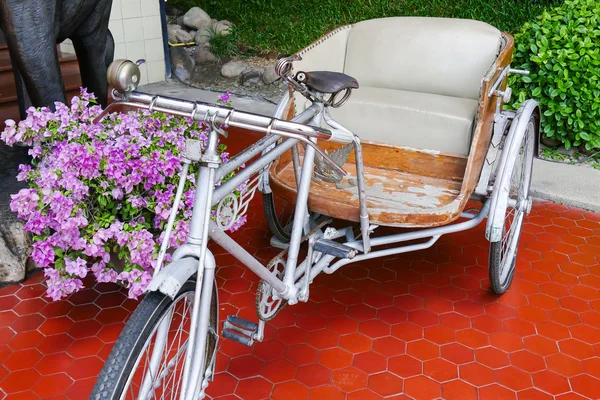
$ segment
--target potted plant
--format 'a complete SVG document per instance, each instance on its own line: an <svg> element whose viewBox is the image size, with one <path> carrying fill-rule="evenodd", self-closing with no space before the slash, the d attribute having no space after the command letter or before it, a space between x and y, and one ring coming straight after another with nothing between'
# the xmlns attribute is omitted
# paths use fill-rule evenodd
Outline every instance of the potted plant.
<svg viewBox="0 0 600 400"><path fill-rule="evenodd" d="M11 196L10 208L26 221L25 230L33 234L33 248L31 257L38 266L45 269L48 296L55 301L83 288L83 278L92 274L98 282L118 282L128 287L130 299L141 295L151 278L155 260L163 237L161 233L168 218L179 178L186 138L198 139L206 146L208 127L194 120L149 111L111 114L95 125L92 120L102 111L94 96L82 89L79 97L74 97L69 105L55 103L56 112L46 108L29 108L26 119L18 123L8 119L0 138L9 146L20 143L30 146L31 165L20 165L17 180L28 182L28 187ZM195 191L195 167L192 163L169 245L174 247L184 242L188 233ZM238 229L246 221L243 215L231 225L230 231ZM219 145L219 152L224 163L229 156L224 145ZM219 96L218 102L229 104L229 93ZM221 181L232 178L234 172Z"/></svg>

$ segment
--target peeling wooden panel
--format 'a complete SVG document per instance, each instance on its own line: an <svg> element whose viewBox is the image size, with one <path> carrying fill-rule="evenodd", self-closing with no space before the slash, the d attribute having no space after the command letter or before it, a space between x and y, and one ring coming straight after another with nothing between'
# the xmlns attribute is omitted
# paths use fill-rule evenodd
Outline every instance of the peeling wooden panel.
<svg viewBox="0 0 600 400"><path fill-rule="evenodd" d="M506 44L491 69L491 73L482 82L479 105L477 126L471 147L462 188L463 193L471 195L479 178L487 152L493 131L493 122L496 109L496 103L497 97L488 95L489 89L498 78L502 72L511 62L514 42L513 37L507 34L503 34L506 40ZM500 87L502 89L506 88L507 79L506 77Z"/></svg>
<svg viewBox="0 0 600 400"><path fill-rule="evenodd" d="M425 176L462 181L467 163L467 157L461 155L457 155L428 150L415 149L393 145L362 141L363 155L363 162L365 166L373 167L377 168L383 166L387 169ZM342 146L338 144L329 142L319 142L319 146L330 152ZM349 163L355 163L353 151L348 160Z"/></svg>
<svg viewBox="0 0 600 400"><path fill-rule="evenodd" d="M393 226L434 226L449 222L460 212L456 199L460 197L461 182L449 179L443 179L408 173L401 171L365 166L365 179L368 211L371 223ZM313 211L341 219L359 222L359 203L356 182L356 171L354 163L347 163L343 166L349 174L338 184L313 180L309 196L309 208ZM291 162L284 166L280 164L277 175L271 177L271 187L275 192L293 202L297 195L293 171L293 166Z"/></svg>

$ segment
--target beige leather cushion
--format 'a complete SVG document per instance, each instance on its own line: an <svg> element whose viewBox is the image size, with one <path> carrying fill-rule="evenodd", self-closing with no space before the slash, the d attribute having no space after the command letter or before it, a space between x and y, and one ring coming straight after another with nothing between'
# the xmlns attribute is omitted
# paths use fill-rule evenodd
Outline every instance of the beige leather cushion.
<svg viewBox="0 0 600 400"><path fill-rule="evenodd" d="M326 71L343 72L344 68L347 40L352 27L348 26L339 28L327 36L323 41L314 44L305 49L300 52L302 60L293 63L294 73L302 71ZM295 91L294 96L296 104L296 115L306 108L298 106L306 103L306 99L300 94Z"/></svg>
<svg viewBox="0 0 600 400"><path fill-rule="evenodd" d="M305 71L326 71L343 72L345 60L347 41L349 35L351 31L351 26L339 28L330 34L322 41L314 44L300 52L302 60L294 63L294 72Z"/></svg>
<svg viewBox="0 0 600 400"><path fill-rule="evenodd" d="M393 17L364 21L354 24L347 41L344 72L357 79L361 86L386 88L474 99L478 98L481 81L493 63L499 51L501 40L501 31L483 22L471 20L434 18Z"/></svg>
<svg viewBox="0 0 600 400"><path fill-rule="evenodd" d="M478 100L451 97L432 94L362 86L352 92L352 96L346 104L330 111L334 119L357 134L363 140L465 155L468 154L471 141L472 125L478 104Z"/></svg>

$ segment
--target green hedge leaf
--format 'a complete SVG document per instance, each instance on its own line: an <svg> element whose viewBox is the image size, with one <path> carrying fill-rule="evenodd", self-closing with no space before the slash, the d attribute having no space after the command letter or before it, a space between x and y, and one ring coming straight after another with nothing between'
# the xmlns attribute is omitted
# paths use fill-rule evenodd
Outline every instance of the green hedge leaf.
<svg viewBox="0 0 600 400"><path fill-rule="evenodd" d="M542 130L545 136L559 140L568 148L582 144L587 150L600 149L600 47L600 0L566 0L561 6L546 10L533 21L525 24L515 38L515 50L512 64L514 68L530 70L530 75L525 77L511 76L509 82L517 96L513 107L517 107L528 98L535 98L539 103L542 110Z"/></svg>

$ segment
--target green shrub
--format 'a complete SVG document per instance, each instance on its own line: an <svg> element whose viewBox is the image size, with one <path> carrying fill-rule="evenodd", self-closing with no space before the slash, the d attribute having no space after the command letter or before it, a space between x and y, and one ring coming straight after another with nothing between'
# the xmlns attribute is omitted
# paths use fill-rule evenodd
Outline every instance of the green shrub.
<svg viewBox="0 0 600 400"><path fill-rule="evenodd" d="M225 56L234 56L238 54L239 50L235 44L237 40L237 31L234 27L230 28L231 32L227 35L219 35L214 28L210 29L210 50L219 60Z"/></svg>
<svg viewBox="0 0 600 400"><path fill-rule="evenodd" d="M212 18L230 20L239 30L238 42L257 51L275 51L286 54L298 51L331 30L343 25L367 19L397 16L418 16L464 18L481 20L491 24L501 30L513 33L517 32L525 22L532 19L548 6L560 4L561 0L286 0L168 0L167 5L183 12L194 6L202 7Z"/></svg>
<svg viewBox="0 0 600 400"><path fill-rule="evenodd" d="M567 147L583 145L589 150L600 147L600 2L596 0L567 0L562 6L545 11L531 23L526 23L515 37L516 42L514 58L512 64L513 68L525 69L531 72L530 76L520 77L511 77L510 83L516 95L515 108L527 98L532 97L539 101L542 111L542 131L544 136L561 141Z"/></svg>

